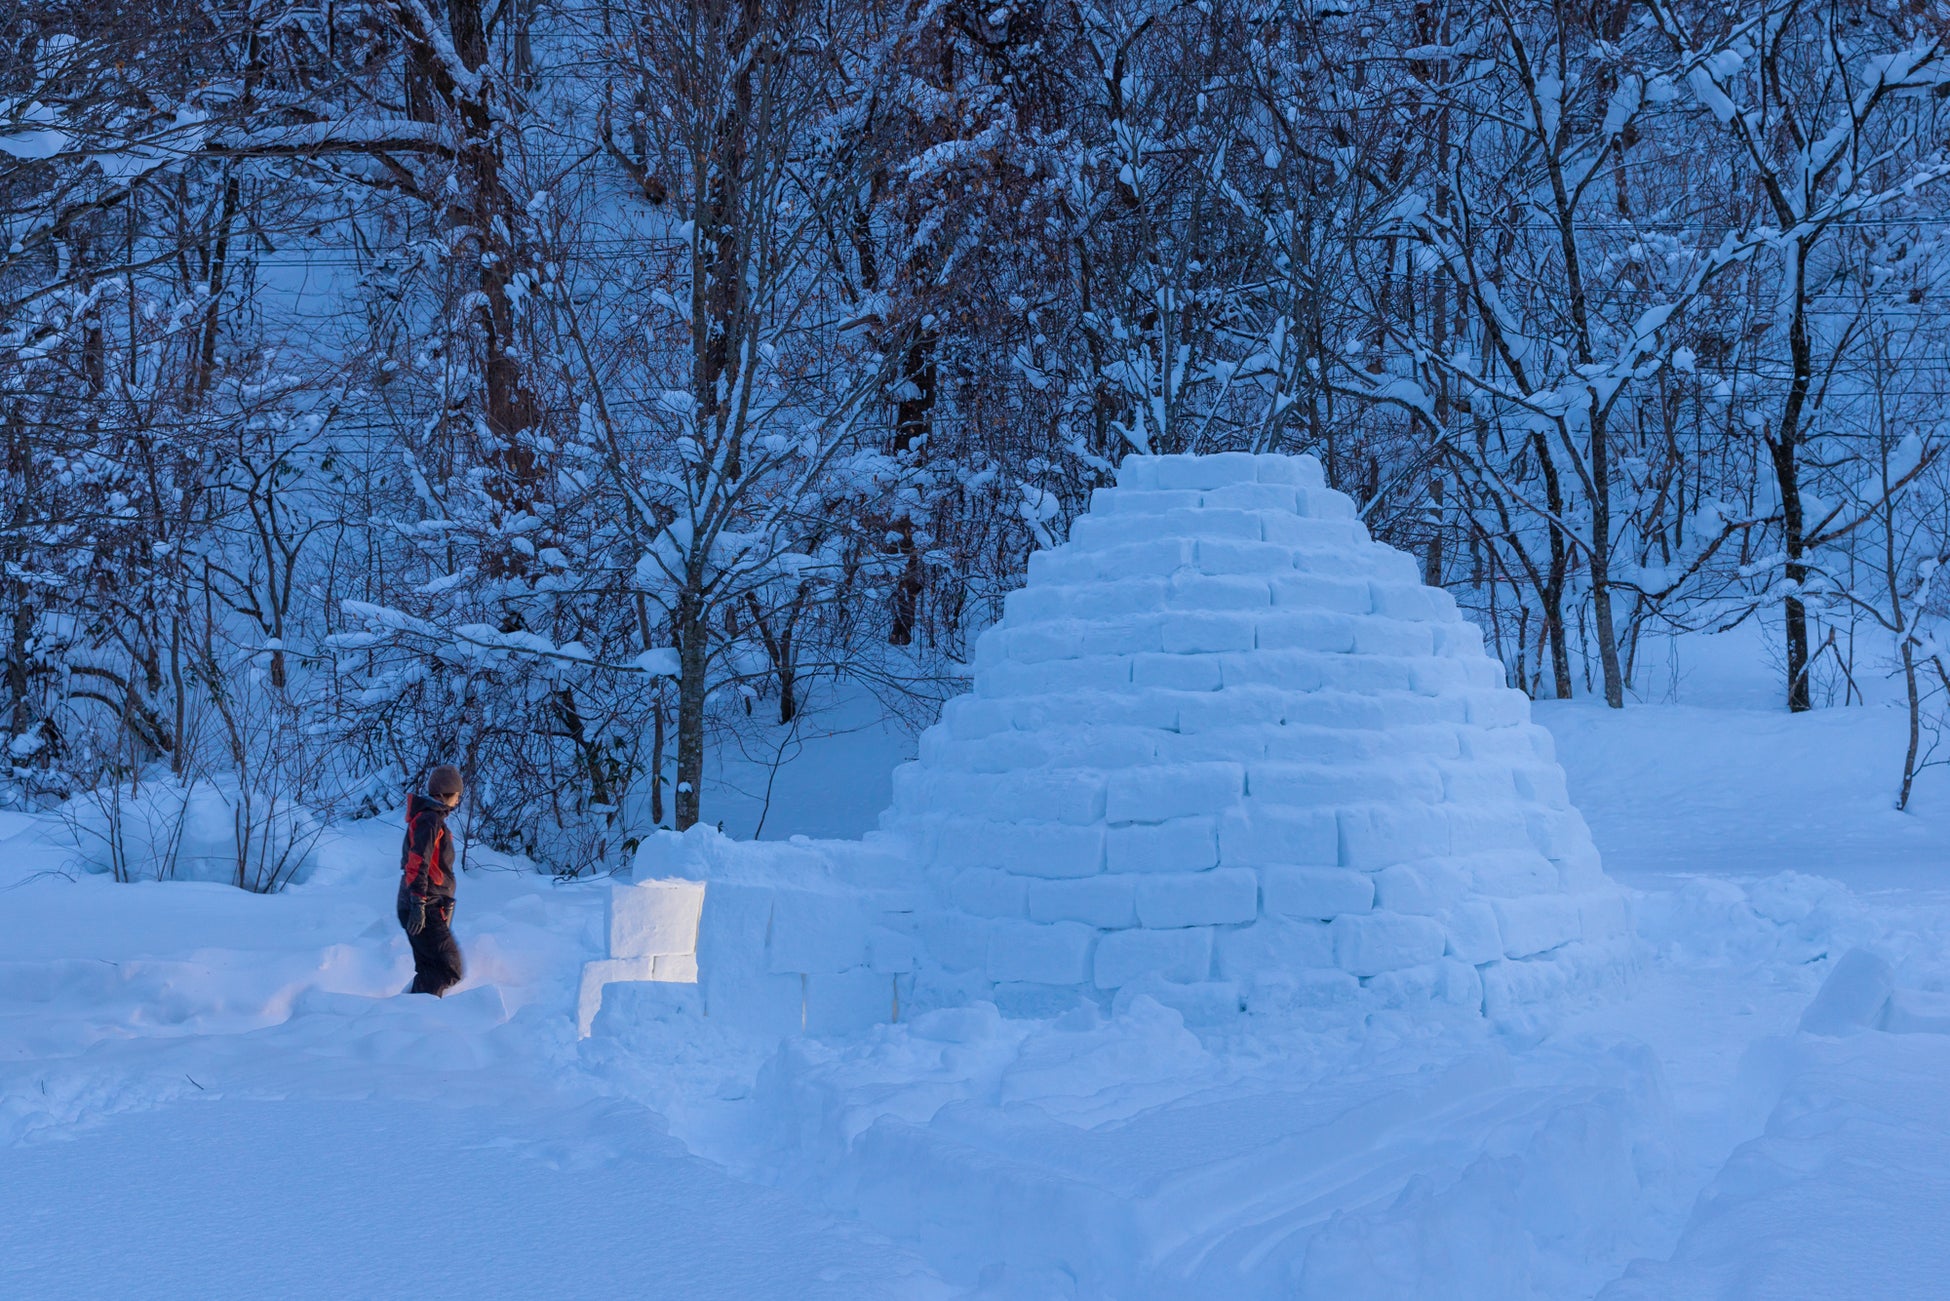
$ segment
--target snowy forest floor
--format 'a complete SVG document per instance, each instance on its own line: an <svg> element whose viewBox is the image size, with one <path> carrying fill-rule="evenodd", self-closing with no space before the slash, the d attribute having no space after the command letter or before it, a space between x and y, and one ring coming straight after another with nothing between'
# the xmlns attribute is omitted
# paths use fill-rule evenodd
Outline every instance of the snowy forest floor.
<svg viewBox="0 0 1950 1301"><path fill-rule="evenodd" d="M64 874L55 821L0 816L0 1295L28 1297L594 1296L753 1297L1917 1297L1942 1295L1950 1248L1950 784L1933 772L1910 815L1889 808L1902 718L1881 706L1790 717L1771 709L1646 704L1616 713L1575 704L1539 706L1611 872L1636 895L1641 961L1634 983L1517 1034L1463 1019L1191 1029L1146 1000L1121 1016L1010 1022L982 1008L936 1012L855 1040L758 1046L700 1024L650 1017L618 987L591 1040L576 1042L571 1013L579 965L599 950L603 890L484 863L464 879L457 927L471 966L465 986L446 1001L401 997L411 966L391 911L398 829L370 822L335 827L312 879L274 898L203 884L124 885ZM869 826L891 756L853 734L846 763L794 765L829 785L777 803L765 833L832 832L836 807ZM1849 1007L1880 1002L1874 965L1852 962L1823 994L1810 1031L1800 1021L1845 954L1862 947L1884 959L1896 990L1885 1028L1860 1028ZM821 808L824 826L791 825L795 807Z"/></svg>

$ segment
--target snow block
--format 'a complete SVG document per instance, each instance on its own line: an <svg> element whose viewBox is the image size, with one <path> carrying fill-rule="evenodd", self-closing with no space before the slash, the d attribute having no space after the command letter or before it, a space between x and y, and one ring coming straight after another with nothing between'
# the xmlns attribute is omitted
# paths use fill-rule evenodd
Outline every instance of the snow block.
<svg viewBox="0 0 1950 1301"><path fill-rule="evenodd" d="M1124 876L1099 876L1074 880L1045 880L1028 883L1027 899L1028 919L1040 923L1074 921L1105 930L1137 925L1135 878Z"/></svg>
<svg viewBox="0 0 1950 1301"><path fill-rule="evenodd" d="M1303 490L1299 496L1299 509L1302 514L1321 520L1354 521L1359 519L1359 510L1352 499L1344 493L1323 487L1314 487Z"/></svg>
<svg viewBox="0 0 1950 1301"><path fill-rule="evenodd" d="M1347 551L1370 542L1367 530L1357 519L1344 517L1334 518L1316 514L1314 497L1310 494L1307 501L1307 511L1301 514L1265 513L1262 517L1262 540L1309 550L1339 552L1344 560Z"/></svg>
<svg viewBox="0 0 1950 1301"><path fill-rule="evenodd" d="M1169 511L1162 518L1162 526L1172 534L1200 539L1233 539L1247 541L1265 541L1263 520L1294 517L1269 513L1236 509L1201 507L1194 509Z"/></svg>
<svg viewBox="0 0 1950 1301"><path fill-rule="evenodd" d="M1579 925L1582 939L1593 945L1617 944L1632 934L1631 906L1628 898L1618 890L1605 889L1576 896L1579 913Z"/></svg>
<svg viewBox="0 0 1950 1301"><path fill-rule="evenodd" d="M1390 618L1412 621L1450 623L1460 617L1453 600L1444 590L1419 584L1401 584L1378 580L1370 584L1374 613Z"/></svg>
<svg viewBox="0 0 1950 1301"><path fill-rule="evenodd" d="M1470 888L1470 880L1460 869L1443 860L1425 860L1412 864L1394 864L1375 872L1376 907L1384 911L1423 915L1437 915L1463 900Z"/></svg>
<svg viewBox="0 0 1950 1301"><path fill-rule="evenodd" d="M1448 934L1448 956L1474 966L1500 959L1504 956L1505 948L1494 909L1484 900L1469 900L1452 907L1442 919Z"/></svg>
<svg viewBox="0 0 1950 1301"><path fill-rule="evenodd" d="M1326 922L1267 919L1245 927L1219 932L1216 941L1217 972L1222 978L1249 985L1262 972L1335 968L1336 964L1333 933Z"/></svg>
<svg viewBox="0 0 1950 1301"><path fill-rule="evenodd" d="M653 970L650 979L655 982L695 984L698 980L697 956L693 954L658 954L653 959Z"/></svg>
<svg viewBox="0 0 1950 1301"><path fill-rule="evenodd" d="M1297 572L1272 578L1270 584L1272 602L1277 607L1295 607L1302 610L1354 615L1369 615L1372 610L1372 594L1369 582Z"/></svg>
<svg viewBox="0 0 1950 1301"><path fill-rule="evenodd" d="M701 968L704 1015L709 1019L749 1033L782 1037L800 1033L805 1029L805 975L707 969Z"/></svg>
<svg viewBox="0 0 1950 1301"><path fill-rule="evenodd" d="M1105 816L1110 823L1163 822L1175 818L1222 813L1240 800L1244 790L1244 767L1240 764L1208 763L1149 769L1132 769L1115 772L1109 777Z"/></svg>
<svg viewBox="0 0 1950 1301"><path fill-rule="evenodd" d="M1153 689L1179 691L1215 692L1221 688L1220 664L1217 658L1204 655L1159 654L1138 655L1132 662L1132 686L1139 690Z"/></svg>
<svg viewBox="0 0 1950 1301"><path fill-rule="evenodd" d="M1184 611L1163 626L1162 650L1174 654L1211 653L1251 649L1255 646L1256 628L1254 614L1229 611Z"/></svg>
<svg viewBox="0 0 1950 1301"><path fill-rule="evenodd" d="M1891 1034L1950 1034L1950 996L1933 991L1893 989L1879 1027Z"/></svg>
<svg viewBox="0 0 1950 1301"><path fill-rule="evenodd" d="M1256 873L1242 868L1222 868L1191 874L1148 875L1137 879L1136 906L1140 922L1148 928L1175 928L1246 922L1257 917L1259 902L1259 879Z"/></svg>
<svg viewBox="0 0 1950 1301"><path fill-rule="evenodd" d="M864 910L856 899L844 895L782 889L775 892L770 936L767 948L767 970L776 973L842 972L867 965L867 924Z"/></svg>
<svg viewBox="0 0 1950 1301"><path fill-rule="evenodd" d="M1384 913L1338 916L1330 924L1334 934L1337 966L1363 979L1407 967L1432 963L1444 953L1448 941L1441 926L1432 918Z"/></svg>
<svg viewBox="0 0 1950 1301"><path fill-rule="evenodd" d="M1422 762L1398 761L1373 763L1303 764L1269 762L1249 766L1247 788L1254 797L1267 803L1295 807L1328 806L1373 802L1395 805L1430 805L1442 798L1442 783L1433 766Z"/></svg>
<svg viewBox="0 0 1950 1301"><path fill-rule="evenodd" d="M1450 852L1450 826L1443 810L1433 805L1418 804L1401 806L1363 806L1339 810L1340 865L1370 871L1396 862L1445 856Z"/></svg>
<svg viewBox="0 0 1950 1301"><path fill-rule="evenodd" d="M1178 573L1168 580L1166 602L1169 610L1189 612L1251 610L1268 607L1271 601L1268 583L1263 577L1239 575L1213 575Z"/></svg>
<svg viewBox="0 0 1950 1301"><path fill-rule="evenodd" d="M706 886L702 881L675 879L638 882L610 888L608 904L609 955L618 958L645 957L660 954L695 954Z"/></svg>
<svg viewBox="0 0 1950 1301"><path fill-rule="evenodd" d="M1257 482L1258 468L1256 459L1251 453L1222 453L1213 455L1166 455L1153 458L1156 486L1162 489L1180 488L1206 490L1222 487L1229 484ZM1123 464L1129 466L1133 458L1127 457ZM1120 469L1120 485L1124 472Z"/></svg>
<svg viewBox="0 0 1950 1301"><path fill-rule="evenodd" d="M1113 1001L1113 1014L1127 1014L1139 998L1147 998L1178 1013L1185 1023L1191 1025L1216 1025L1232 1020L1245 1010L1244 997L1237 983L1226 981L1173 982L1150 976L1128 984L1118 989Z"/></svg>
<svg viewBox="0 0 1950 1301"><path fill-rule="evenodd" d="M1265 910L1269 915L1289 918L1326 920L1344 914L1369 912L1374 906L1376 897L1375 881L1370 875L1348 869L1316 867L1280 867L1265 869L1261 874Z"/></svg>
<svg viewBox="0 0 1950 1301"><path fill-rule="evenodd" d="M1337 816L1332 810L1286 808L1249 797L1221 818L1219 828L1221 860L1232 865L1337 866L1340 862L1340 836Z"/></svg>
<svg viewBox="0 0 1950 1301"><path fill-rule="evenodd" d="M1094 928L1071 922L1040 924L1025 922L995 922L990 931L986 967L989 978L996 981L1020 981L1044 984L1080 985L1088 978L1091 945L1097 934Z"/></svg>
<svg viewBox="0 0 1950 1301"><path fill-rule="evenodd" d="M956 873L947 885L948 900L959 909L975 916L993 918L1020 918L1026 915L1030 879L995 868L969 868Z"/></svg>
<svg viewBox="0 0 1950 1301"><path fill-rule="evenodd" d="M1101 825L1085 826L1039 822L1010 823L967 821L945 834L937 850L939 865L1000 868L1023 876L1070 877L1093 875L1102 869L1104 831Z"/></svg>
<svg viewBox="0 0 1950 1301"><path fill-rule="evenodd" d="M1257 478L1259 482L1287 484L1298 487L1315 488L1323 487L1325 482L1322 467L1313 455L1293 455L1274 453L1261 453L1255 457Z"/></svg>
<svg viewBox="0 0 1950 1301"><path fill-rule="evenodd" d="M1434 629L1437 625L1409 622L1378 616L1355 620L1353 652L1357 654L1390 657L1416 661L1413 667L1452 671L1458 668L1455 662L1436 658L1433 653ZM1456 686L1467 685L1461 678L1456 678Z"/></svg>
<svg viewBox="0 0 1950 1301"><path fill-rule="evenodd" d="M975 688L979 696L998 698L1092 691L1122 691L1130 685L1131 666L1127 657L1116 655L1102 655L1083 658L1053 659L1030 663L1006 662L977 670Z"/></svg>
<svg viewBox="0 0 1950 1301"><path fill-rule="evenodd" d="M1595 845L1586 845L1567 852L1554 861L1559 883L1566 892L1579 893L1607 890L1612 888L1604 873Z"/></svg>
<svg viewBox="0 0 1950 1301"><path fill-rule="evenodd" d="M871 970L888 975L905 974L915 971L919 964L920 950L918 938L914 935L895 931L884 927L875 927L868 934L868 965Z"/></svg>
<svg viewBox="0 0 1950 1301"><path fill-rule="evenodd" d="M1286 609L1276 606L1273 611L1256 615L1256 639L1254 645L1261 651L1291 650L1336 655L1350 654L1355 650L1356 626L1353 616L1321 611Z"/></svg>
<svg viewBox="0 0 1950 1301"><path fill-rule="evenodd" d="M1434 631L1434 650L1436 654L1470 660L1477 660L1486 656L1484 638L1481 630L1475 623L1459 620L1455 622L1438 625Z"/></svg>
<svg viewBox="0 0 1950 1301"><path fill-rule="evenodd" d="M924 809L950 816L981 817L998 810L1007 810L1017 820L1065 823L1084 827L1102 820L1105 781L1100 773L1073 769L1053 771L985 773L930 770L923 779L903 784L900 775L920 764L909 764L896 771L896 804L904 808ZM916 800L903 799L902 784L916 788Z"/></svg>
<svg viewBox="0 0 1950 1301"><path fill-rule="evenodd" d="M1580 931L1579 909L1576 900L1562 895L1541 895L1514 899L1491 900L1503 940L1506 957L1523 958L1549 951L1578 938Z"/></svg>
<svg viewBox="0 0 1950 1301"><path fill-rule="evenodd" d="M1178 702L1177 729L1181 734L1228 731L1246 728L1279 726L1285 717L1289 702L1289 693L1263 686L1243 686L1228 684L1219 692L1182 697ZM1221 672L1224 673L1224 660L1221 656Z"/></svg>
<svg viewBox="0 0 1950 1301"><path fill-rule="evenodd" d="M1497 763L1454 761L1439 764L1442 799L1453 804L1468 806L1511 806L1519 796L1510 766Z"/></svg>
<svg viewBox="0 0 1950 1301"><path fill-rule="evenodd" d="M1474 689L1462 695L1467 711L1467 721L1472 725L1490 728L1518 726L1530 722L1529 699L1520 692L1512 689Z"/></svg>
<svg viewBox="0 0 1950 1301"><path fill-rule="evenodd" d="M1548 765L1532 763L1515 766L1512 771L1513 780L1520 798L1553 809L1569 809L1570 801L1565 776L1562 769L1554 764Z"/></svg>
<svg viewBox="0 0 1950 1301"><path fill-rule="evenodd" d="M1208 928L1193 928L1177 930L1129 930L1106 933L1097 944L1093 973L1094 984L1103 989L1113 989L1147 976L1178 982L1202 981L1211 973L1213 934Z"/></svg>
<svg viewBox="0 0 1950 1301"><path fill-rule="evenodd" d="M1271 600L1275 588L1266 588L1267 575L1274 575L1270 582L1277 584L1283 581L1293 565L1292 549L1273 543L1243 540L1207 539L1196 542L1194 563L1200 573L1212 575L1249 575L1257 577Z"/></svg>
<svg viewBox="0 0 1950 1301"><path fill-rule="evenodd" d="M1855 1034L1865 1029L1880 1027L1895 988L1892 969L1880 956L1859 947L1846 953L1835 964L1798 1022L1801 1033L1837 1037Z"/></svg>
<svg viewBox="0 0 1950 1301"><path fill-rule="evenodd" d="M613 983L654 981L654 957L626 957L597 960L585 963L580 980L577 1003L577 1038L587 1038L602 1006L605 986Z"/></svg>
<svg viewBox="0 0 1950 1301"><path fill-rule="evenodd" d="M1216 865L1219 860L1216 820L1210 816L1177 818L1161 823L1133 823L1109 828L1106 834L1106 866L1111 873L1200 872Z"/></svg>
<svg viewBox="0 0 1950 1301"><path fill-rule="evenodd" d="M1341 970L1288 970L1273 969L1260 971L1247 986L1247 1008L1252 1013L1266 1014L1320 1011L1353 1007L1361 1001L1364 992L1359 979Z"/></svg>
<svg viewBox="0 0 1950 1301"><path fill-rule="evenodd" d="M1206 508L1220 508L1297 513L1301 494L1291 485L1245 482L1226 485L1203 492L1200 504Z"/></svg>
<svg viewBox="0 0 1950 1301"><path fill-rule="evenodd" d="M985 965L992 920L974 917L957 911L931 910L916 917L917 937L928 954L950 972L980 971Z"/></svg>
<svg viewBox="0 0 1950 1301"><path fill-rule="evenodd" d="M1445 958L1433 963L1384 973L1363 982L1373 1006L1391 1009L1411 1009L1431 1003L1464 1009L1472 1013L1480 1012L1483 998L1481 977L1474 967L1453 959Z"/></svg>
<svg viewBox="0 0 1950 1301"><path fill-rule="evenodd" d="M1526 823L1533 845L1548 858L1557 861L1590 849L1593 843L1588 827L1578 810L1534 810L1526 810Z"/></svg>
<svg viewBox="0 0 1950 1301"><path fill-rule="evenodd" d="M865 969L841 973L809 974L805 983L803 1022L805 1032L816 1035L852 1034L898 1019L898 1002L894 977Z"/></svg>
<svg viewBox="0 0 1950 1301"><path fill-rule="evenodd" d="M1093 491L1090 512L1108 514L1160 514L1173 509L1194 508L1201 503L1201 493L1194 489L1143 489L1121 486L1114 488L1100 488Z"/></svg>
<svg viewBox="0 0 1950 1301"><path fill-rule="evenodd" d="M1575 972L1572 967L1551 957L1523 960L1508 960L1484 965L1478 968L1482 982L1485 1014L1495 1021L1518 1019L1520 1024L1526 1008L1559 1000L1576 986Z"/></svg>
<svg viewBox="0 0 1950 1301"><path fill-rule="evenodd" d="M1452 805L1445 810L1450 830L1451 843L1462 853L1478 855L1513 855L1536 852L1523 806L1512 801L1499 805L1471 807ZM1493 879L1487 873L1484 880Z"/></svg>
<svg viewBox="0 0 1950 1301"><path fill-rule="evenodd" d="M768 886L718 882L708 887L699 922L697 950L701 966L763 971L775 891Z"/></svg>

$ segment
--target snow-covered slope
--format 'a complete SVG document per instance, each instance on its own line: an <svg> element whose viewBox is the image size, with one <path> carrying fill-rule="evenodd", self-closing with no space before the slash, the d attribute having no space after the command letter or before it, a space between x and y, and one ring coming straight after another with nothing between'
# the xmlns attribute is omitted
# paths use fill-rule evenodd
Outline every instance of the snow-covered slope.
<svg viewBox="0 0 1950 1301"><path fill-rule="evenodd" d="M556 884L476 855L456 923L472 972L452 999L404 998L406 947L390 915L398 833L391 823L335 827L312 879L271 899L201 884L134 885L63 877L58 823L0 816L0 1297L595 1296L1072 1298L1637 1298L1928 1297L1950 1272L1950 1246L1931 1228L1949 1213L1950 1022L1937 1014L1950 974L1950 790L1928 782L1916 815L1888 815L1901 717L1863 708L1794 718L1706 703L1610 711L1578 704L1538 708L1608 862L1635 899L1640 973L1627 987L1557 1005L1516 1035L1444 1008L1356 1009L1313 1023L1257 1017L1198 1027L1149 998L1037 1020L951 1007L849 1037L748 1036L622 987L599 1036L574 1040L576 973L601 947L603 887ZM1885 1002L1841 962L1860 948L1888 963ZM1803 1017L1830 979L1832 1017Z"/></svg>

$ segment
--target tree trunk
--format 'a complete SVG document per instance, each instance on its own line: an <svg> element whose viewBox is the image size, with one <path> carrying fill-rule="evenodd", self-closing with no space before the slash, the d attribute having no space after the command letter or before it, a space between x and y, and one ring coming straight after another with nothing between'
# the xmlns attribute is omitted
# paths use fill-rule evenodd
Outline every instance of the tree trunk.
<svg viewBox="0 0 1950 1301"><path fill-rule="evenodd" d="M1609 453L1606 421L1597 409L1594 395L1590 449L1590 461L1593 486L1590 572L1597 641L1605 700L1608 707L1616 709L1623 706L1623 682L1609 580L1610 504L1609 499Z"/></svg>
<svg viewBox="0 0 1950 1301"><path fill-rule="evenodd" d="M707 609L701 593L688 589L680 596L676 620L680 666L678 714L677 760L674 828L681 833L697 823L700 815L700 793L704 753L705 696L707 688L708 646Z"/></svg>
<svg viewBox="0 0 1950 1301"><path fill-rule="evenodd" d="M1807 247L1796 247L1794 270L1797 286L1789 332L1792 374L1777 438L1771 440L1769 448L1782 507L1784 573L1793 593L1785 599L1784 612L1788 683L1788 707L1793 713L1811 710L1809 641L1806 609L1799 593L1810 572L1805 560L1805 513L1799 487L1798 456L1803 414L1814 376L1806 310L1805 282Z"/></svg>
<svg viewBox="0 0 1950 1301"><path fill-rule="evenodd" d="M666 722L663 694L660 686L654 710L654 725L650 773L651 781L650 804L651 820L654 825L661 827L664 819L663 764L667 741Z"/></svg>
<svg viewBox="0 0 1950 1301"><path fill-rule="evenodd" d="M1908 735L1900 791L1896 806L1898 810L1906 810L1911 796L1920 749L1921 702L1914 659L1914 644L1906 628L1902 633L1901 652L1906 690L1908 718Z"/></svg>
<svg viewBox="0 0 1950 1301"><path fill-rule="evenodd" d="M1573 699L1574 683L1569 657L1563 609L1563 595L1568 574L1569 554L1566 538L1560 523L1564 509L1562 486L1546 437L1541 432L1536 435L1536 448L1546 489L1546 505L1551 514L1547 536L1550 558L1546 581L1540 593L1544 608L1545 634L1550 644L1554 697L1561 700Z"/></svg>
<svg viewBox="0 0 1950 1301"><path fill-rule="evenodd" d="M924 459L938 393L938 375L935 358L937 331L920 328L909 341L903 357L901 384L896 409L894 454L903 461ZM892 525L897 536L897 553L903 557L902 571L895 588L888 641L890 645L905 646L913 644L925 582L925 571L915 539L915 527L912 517L904 514Z"/></svg>

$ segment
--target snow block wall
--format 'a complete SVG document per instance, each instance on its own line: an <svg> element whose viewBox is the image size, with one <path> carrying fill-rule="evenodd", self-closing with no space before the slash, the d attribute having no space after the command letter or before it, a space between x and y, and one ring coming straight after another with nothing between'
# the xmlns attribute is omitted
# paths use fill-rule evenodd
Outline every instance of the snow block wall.
<svg viewBox="0 0 1950 1301"><path fill-rule="evenodd" d="M607 958L585 964L578 1005L578 1031L590 1035L610 984L630 982L667 1012L709 1017L718 1023L757 1034L846 1033L898 1018L911 999L919 953L914 933L921 896L914 887L912 862L886 853L875 841L737 842L701 825L681 835L659 832L640 847L630 884L612 887L608 913Z"/></svg>
<svg viewBox="0 0 1950 1301"><path fill-rule="evenodd" d="M1409 556L1371 540L1347 496L1328 490L1312 457L1228 454L1127 458L1114 488L1099 489L1065 545L1032 556L1028 581L977 643L973 692L951 701L896 780L883 831L905 841L940 903L917 920L921 942L967 993L1028 1011L1141 990L1192 1012L1346 1003L1403 1006L1441 1001L1501 1015L1601 977L1624 963L1630 925L1624 895L1609 882L1544 731L1445 591L1425 585Z"/></svg>
<svg viewBox="0 0 1950 1301"><path fill-rule="evenodd" d="M921 738L919 760L899 768L880 832L863 842L732 842L704 829L652 837L611 911L610 960L591 964L582 999L585 1034L610 980L648 981L703 1013L755 1031L843 1030L898 1017L903 1006L986 998L1011 1011L1043 1012L1146 993L1197 1017L1336 1006L1372 1009L1450 1004L1501 1019L1622 970L1629 957L1630 919L1623 894L1606 878L1546 733L1447 593L1424 584L1409 556L1374 541L1311 457L1227 454L1129 458L1062 546L1031 556L1028 581L977 643L973 686Z"/></svg>

